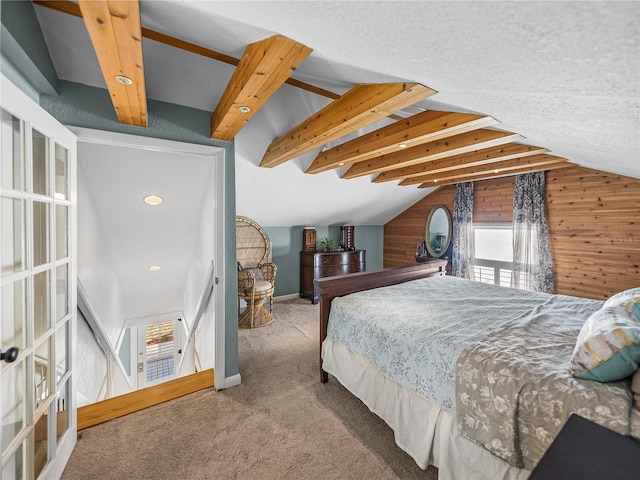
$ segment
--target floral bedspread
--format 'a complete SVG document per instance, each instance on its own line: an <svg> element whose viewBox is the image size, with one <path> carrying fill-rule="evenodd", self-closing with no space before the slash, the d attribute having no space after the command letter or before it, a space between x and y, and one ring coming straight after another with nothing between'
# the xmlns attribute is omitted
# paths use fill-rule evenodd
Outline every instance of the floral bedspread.
<svg viewBox="0 0 640 480"><path fill-rule="evenodd" d="M573 378L569 372L570 359L580 328L592 313L602 306L602 302L558 295L533 310L529 315L499 329L465 350L460 356L456 365L457 421L459 433L482 445L494 454L514 466L531 470L538 462L569 416L573 412L622 434L628 434L631 399L630 386L628 380L606 384Z"/></svg>
<svg viewBox="0 0 640 480"><path fill-rule="evenodd" d="M480 340L496 329L515 320L549 299L551 295L495 286L449 276L421 279L393 286L358 292L332 301L327 335L370 361L384 375L430 400L442 408L455 409L455 362L466 347Z"/></svg>

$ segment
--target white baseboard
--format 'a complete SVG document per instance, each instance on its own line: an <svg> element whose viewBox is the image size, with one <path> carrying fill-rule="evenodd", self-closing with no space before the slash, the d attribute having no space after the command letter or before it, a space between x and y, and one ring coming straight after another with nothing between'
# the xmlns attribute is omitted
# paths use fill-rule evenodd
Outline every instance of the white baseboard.
<svg viewBox="0 0 640 480"><path fill-rule="evenodd" d="M240 373L229 377L226 377L225 380L224 389L226 389L234 387L241 384L241 377Z"/></svg>
<svg viewBox="0 0 640 480"><path fill-rule="evenodd" d="M274 302L289 300L298 298L300 297L299 293L292 293L294 294L290 294L278 296L273 298Z"/></svg>

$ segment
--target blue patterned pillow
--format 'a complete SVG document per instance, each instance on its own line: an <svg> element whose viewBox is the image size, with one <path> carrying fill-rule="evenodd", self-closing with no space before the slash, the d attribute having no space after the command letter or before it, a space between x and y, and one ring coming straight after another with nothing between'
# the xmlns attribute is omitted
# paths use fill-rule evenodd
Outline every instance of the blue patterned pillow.
<svg viewBox="0 0 640 480"><path fill-rule="evenodd" d="M623 291L616 294L610 298L605 302L603 307L618 306L632 301L640 304L640 287L634 288ZM640 321L640 314L635 313L638 318L639 316Z"/></svg>
<svg viewBox="0 0 640 480"><path fill-rule="evenodd" d="M571 359L571 374L577 378L604 382L619 380L628 377L634 373L640 365L640 298L629 298L625 301L620 298L612 305L605 305L588 319L583 326L578 337Z"/></svg>

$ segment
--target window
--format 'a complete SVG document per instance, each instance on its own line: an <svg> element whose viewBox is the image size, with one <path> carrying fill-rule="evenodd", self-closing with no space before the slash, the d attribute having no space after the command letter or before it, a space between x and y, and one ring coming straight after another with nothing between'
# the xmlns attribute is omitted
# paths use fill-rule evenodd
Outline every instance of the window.
<svg viewBox="0 0 640 480"><path fill-rule="evenodd" d="M511 278L513 267L513 231L511 225L489 226L487 225L473 226L475 247L474 272L476 281L509 287L511 284Z"/></svg>

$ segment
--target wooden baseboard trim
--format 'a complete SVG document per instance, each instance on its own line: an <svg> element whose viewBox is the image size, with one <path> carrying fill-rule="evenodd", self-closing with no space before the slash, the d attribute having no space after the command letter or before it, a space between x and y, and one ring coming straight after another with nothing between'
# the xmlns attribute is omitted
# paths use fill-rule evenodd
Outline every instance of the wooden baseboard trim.
<svg viewBox="0 0 640 480"><path fill-rule="evenodd" d="M77 409L77 427L78 431L155 405L201 390L214 387L214 375L213 368L154 386L146 388L81 407Z"/></svg>

